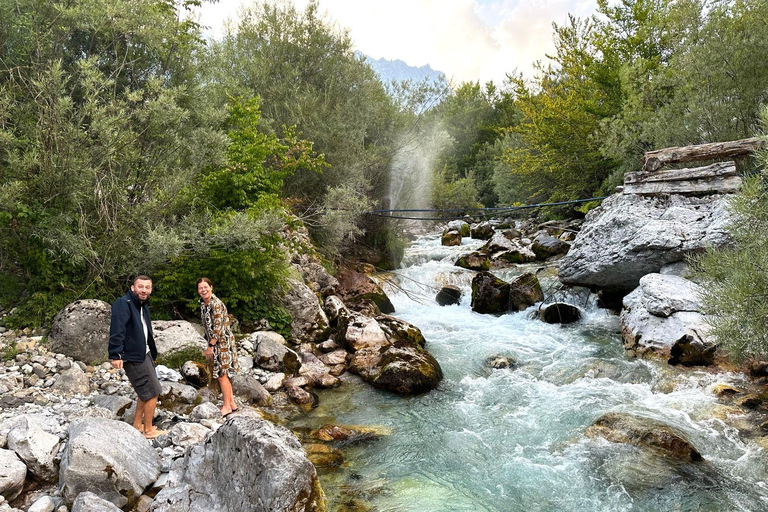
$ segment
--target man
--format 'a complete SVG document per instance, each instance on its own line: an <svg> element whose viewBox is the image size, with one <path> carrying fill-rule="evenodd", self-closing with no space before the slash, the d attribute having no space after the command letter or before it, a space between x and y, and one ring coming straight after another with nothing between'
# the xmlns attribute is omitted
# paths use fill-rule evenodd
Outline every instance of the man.
<svg viewBox="0 0 768 512"><path fill-rule="evenodd" d="M152 291L152 281L147 275L138 275L127 293L112 304L110 334L108 349L109 356L113 368L124 370L138 396L133 426L148 439L152 439L166 432L157 429L152 423L157 401L161 388L154 366L154 360L157 356L157 351L153 336L147 301Z"/></svg>

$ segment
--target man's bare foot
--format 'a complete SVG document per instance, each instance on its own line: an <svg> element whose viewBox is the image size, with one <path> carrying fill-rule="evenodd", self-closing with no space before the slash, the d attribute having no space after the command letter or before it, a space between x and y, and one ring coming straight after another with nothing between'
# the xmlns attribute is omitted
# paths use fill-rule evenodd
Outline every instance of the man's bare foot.
<svg viewBox="0 0 768 512"><path fill-rule="evenodd" d="M167 434L167 431L161 430L156 429L158 428L154 428L148 432L144 432L144 437L148 439L154 439L159 436L162 435Z"/></svg>

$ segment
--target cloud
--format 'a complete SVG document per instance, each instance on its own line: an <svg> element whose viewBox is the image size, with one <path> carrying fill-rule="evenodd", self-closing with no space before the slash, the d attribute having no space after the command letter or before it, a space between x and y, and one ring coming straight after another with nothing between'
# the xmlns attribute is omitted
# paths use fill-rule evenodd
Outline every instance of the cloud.
<svg viewBox="0 0 768 512"><path fill-rule="evenodd" d="M493 80L499 84L507 74L517 70L529 77L533 77L533 63L554 50L552 39L552 22L565 23L569 12L578 16L587 16L595 11L597 0L329 0L319 0L320 9L341 27L348 29L357 49L374 58L400 59L415 67L430 63L432 68L442 71L455 82ZM226 16L234 17L242 0L223 0L216 4L204 7L203 25L219 26ZM309 0L292 0L301 9Z"/></svg>

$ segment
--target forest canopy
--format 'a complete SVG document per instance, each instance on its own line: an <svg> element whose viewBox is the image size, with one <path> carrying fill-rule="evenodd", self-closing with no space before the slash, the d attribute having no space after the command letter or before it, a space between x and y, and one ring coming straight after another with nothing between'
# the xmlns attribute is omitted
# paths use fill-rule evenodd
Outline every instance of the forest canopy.
<svg viewBox="0 0 768 512"><path fill-rule="evenodd" d="M364 214L372 209L421 205L447 209L580 199L611 193L625 172L638 169L643 152L664 147L744 138L757 132L759 108L768 100L768 0L645 0L599 1L598 13L554 26L555 53L536 65L535 77L523 77L511 68L504 83L384 83L354 48L354 41L311 1L303 11L282 0L250 2L221 38L207 40L193 14L202 0L0 0L0 259L0 303L14 313L5 322L14 327L45 325L65 304L83 297L110 301L124 292L131 276L144 272L154 276L157 315L188 315L194 307L194 280L205 273L231 301L230 310L245 323L268 317L278 328L287 322L278 300L288 269L284 231L303 224L328 264L365 249L379 254L376 266L394 268L403 244L392 221ZM549 215L573 214L562 209Z"/></svg>

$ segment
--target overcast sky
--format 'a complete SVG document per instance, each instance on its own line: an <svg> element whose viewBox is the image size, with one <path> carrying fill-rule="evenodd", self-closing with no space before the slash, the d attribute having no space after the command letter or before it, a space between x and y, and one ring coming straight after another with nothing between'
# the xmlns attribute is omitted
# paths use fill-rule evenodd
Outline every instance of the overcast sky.
<svg viewBox="0 0 768 512"><path fill-rule="evenodd" d="M456 83L464 81L503 81L505 74L518 70L531 78L533 61L545 59L545 54L553 52L552 35L552 23L564 24L569 13L582 17L592 14L596 8L596 0L319 0L320 9L340 26L349 29L350 36L359 51L374 58L400 59L413 66L428 64L434 69L442 71ZM222 0L216 4L203 6L200 22L211 27L214 36L221 33L222 22L228 18L235 18L241 4L251 0ZM309 0L290 0L303 10Z"/></svg>

